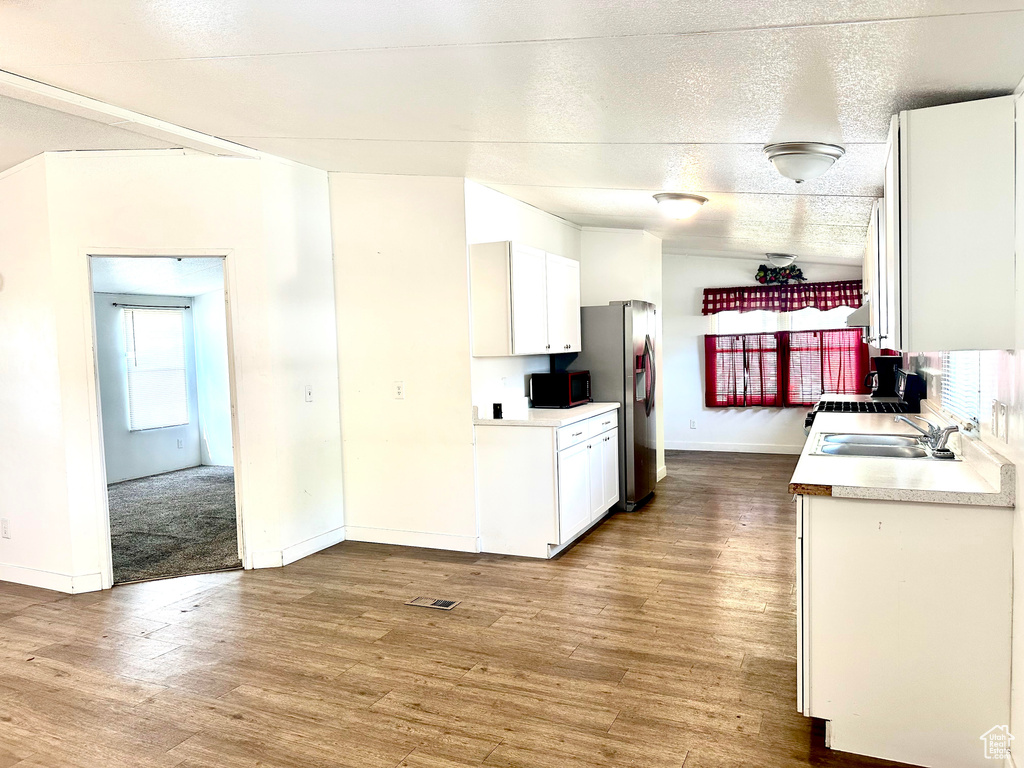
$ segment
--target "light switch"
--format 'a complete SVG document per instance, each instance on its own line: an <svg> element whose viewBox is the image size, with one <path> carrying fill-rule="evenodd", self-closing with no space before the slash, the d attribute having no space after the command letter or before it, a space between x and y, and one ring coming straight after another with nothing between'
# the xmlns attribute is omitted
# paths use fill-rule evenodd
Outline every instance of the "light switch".
<svg viewBox="0 0 1024 768"><path fill-rule="evenodd" d="M9 520L5 518L6 519L0 519L0 536L5 539L11 539Z"/></svg>
<svg viewBox="0 0 1024 768"><path fill-rule="evenodd" d="M304 389L304 396L305 402L310 403L313 401L313 391L311 385L306 385Z"/></svg>
<svg viewBox="0 0 1024 768"><path fill-rule="evenodd" d="M177 442L177 448L179 449L183 449L184 447L184 443L183 439L178 439Z"/></svg>
<svg viewBox="0 0 1024 768"><path fill-rule="evenodd" d="M405 400L405 394L404 381L394 381L394 399Z"/></svg>
<svg viewBox="0 0 1024 768"><path fill-rule="evenodd" d="M1004 442L1009 443L1009 429L1008 408L1006 402L999 402L999 435Z"/></svg>

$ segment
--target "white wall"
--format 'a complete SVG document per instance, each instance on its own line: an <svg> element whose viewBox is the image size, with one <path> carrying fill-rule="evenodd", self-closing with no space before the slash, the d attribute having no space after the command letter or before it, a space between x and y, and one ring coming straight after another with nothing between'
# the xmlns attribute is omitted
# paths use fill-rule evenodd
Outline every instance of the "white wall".
<svg viewBox="0 0 1024 768"><path fill-rule="evenodd" d="M601 306L613 301L636 299L653 303L656 307L655 365L659 375L656 381L655 401L656 405L656 452L659 481L667 474L665 459L665 424L664 377L660 375L664 368L664 327L662 243L660 239L645 231L584 227L581 238L581 297L583 306Z"/></svg>
<svg viewBox="0 0 1024 768"><path fill-rule="evenodd" d="M704 408L703 337L710 329L709 319L701 314L703 289L755 284L753 278L760 260L682 256L666 254L663 259L664 281L664 400L666 447L671 450L708 450L779 453L799 453L804 443L803 421L808 408ZM807 264L802 268L810 281L861 278L861 265L846 266ZM695 430L688 427L691 419L697 424Z"/></svg>
<svg viewBox="0 0 1024 768"><path fill-rule="evenodd" d="M71 536L67 505L68 481L63 438L63 420L57 352L57 328L52 286L57 270L50 258L45 161L39 156L0 175L0 383L0 481L0 516L10 522L11 539L0 538L0 580L28 583L54 589L71 584Z"/></svg>
<svg viewBox="0 0 1024 768"><path fill-rule="evenodd" d="M348 538L469 551L477 550L471 387L467 236L465 184L462 178L394 176L332 173L330 177L335 258L338 346L341 369L341 412ZM391 385L397 380L405 383L405 399L394 399Z"/></svg>
<svg viewBox="0 0 1024 768"><path fill-rule="evenodd" d="M97 293L94 297L97 371L99 378L102 413L103 441L107 483L113 483L195 466L201 464L199 403L192 309L183 311L183 321L189 424L152 430L130 431L129 405L125 364L124 314L113 302L159 305L190 305L191 299L187 297L149 296ZM177 447L180 439L183 447Z"/></svg>
<svg viewBox="0 0 1024 768"><path fill-rule="evenodd" d="M231 304L232 356L237 406L238 462L236 480L242 511L246 567L279 565L341 539L343 530L337 355L326 173L270 159L229 159L172 151L55 153L33 162L45 168L45 203L38 203L0 230L0 252L19 286L23 274L47 289L32 296L38 306L26 317L0 316L0 338L30 331L41 345L54 337L59 370L45 361L36 369L17 367L5 381L4 392L36 391L35 438L60 449L48 462L62 480L48 483L29 473L12 474L4 492L12 498L32 498L37 509L23 515L55 522L41 537L14 532L11 551L26 552L38 573L25 582L73 591L109 586L109 547L99 430L87 255L216 255L224 253ZM38 245L39 256L22 255L38 227L49 227L49 274L42 271L47 255L44 241ZM321 396L306 404L302 391L307 383ZM56 388L60 398L47 404L44 398ZM59 548L68 530L71 552Z"/></svg>
<svg viewBox="0 0 1024 768"><path fill-rule="evenodd" d="M198 396L198 416L200 460L203 465L233 466L233 446L230 404L231 400L224 291L220 289L193 297L191 301L191 311L195 333L196 373Z"/></svg>
<svg viewBox="0 0 1024 768"><path fill-rule="evenodd" d="M465 186L466 239L468 244L495 242L509 240L522 243L580 261L580 228L558 217L467 179ZM506 390L513 395L523 396L527 394L530 373L549 371L550 359L545 355L491 358L487 357L471 358L471 368L473 404L479 408L482 417L491 415L491 405L501 399Z"/></svg>

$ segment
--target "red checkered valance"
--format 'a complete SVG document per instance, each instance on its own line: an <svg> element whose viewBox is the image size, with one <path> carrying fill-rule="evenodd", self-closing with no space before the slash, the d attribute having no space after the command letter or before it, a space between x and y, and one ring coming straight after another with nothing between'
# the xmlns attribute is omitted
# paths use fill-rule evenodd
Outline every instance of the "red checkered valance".
<svg viewBox="0 0 1024 768"><path fill-rule="evenodd" d="M796 311L810 306L825 311L841 306L860 307L862 303L862 280L846 280L845 281L813 282L785 285L763 286L751 286L704 289L702 314L707 315L725 311L746 312L760 310L783 312Z"/></svg>

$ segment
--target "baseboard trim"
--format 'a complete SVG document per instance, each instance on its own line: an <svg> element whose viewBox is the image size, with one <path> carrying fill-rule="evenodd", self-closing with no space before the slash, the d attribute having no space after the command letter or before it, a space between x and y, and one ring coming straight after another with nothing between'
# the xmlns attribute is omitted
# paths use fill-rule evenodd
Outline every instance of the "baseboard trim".
<svg viewBox="0 0 1024 768"><path fill-rule="evenodd" d="M800 455L804 445L757 444L747 443L692 442L674 442L666 441L666 450L723 452L785 454Z"/></svg>
<svg viewBox="0 0 1024 768"><path fill-rule="evenodd" d="M279 550L274 551L268 551L254 552L247 556L245 566L246 569L257 569L278 568L283 567L283 552Z"/></svg>
<svg viewBox="0 0 1024 768"><path fill-rule="evenodd" d="M68 594L77 594L103 590L101 573L77 575L66 574L6 564L0 564L0 580Z"/></svg>
<svg viewBox="0 0 1024 768"><path fill-rule="evenodd" d="M479 546L476 536L465 536L446 534L353 526L346 526L346 536L349 541L357 541L467 552L479 552Z"/></svg>
<svg viewBox="0 0 1024 768"><path fill-rule="evenodd" d="M346 527L342 526L285 548L281 554L281 559L284 566L344 541L346 537Z"/></svg>
<svg viewBox="0 0 1024 768"><path fill-rule="evenodd" d="M661 481L667 477L667 466L660 466L657 471L657 481Z"/></svg>

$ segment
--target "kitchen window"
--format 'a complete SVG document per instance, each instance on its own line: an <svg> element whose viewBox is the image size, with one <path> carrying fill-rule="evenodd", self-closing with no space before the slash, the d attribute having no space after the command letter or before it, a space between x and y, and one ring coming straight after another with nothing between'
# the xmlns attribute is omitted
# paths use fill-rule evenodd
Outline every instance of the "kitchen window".
<svg viewBox="0 0 1024 768"><path fill-rule="evenodd" d="M183 310L178 309L141 309L125 308L124 313L124 332L129 410L129 430L136 431L189 424L184 336Z"/></svg>
<svg viewBox="0 0 1024 768"><path fill-rule="evenodd" d="M780 331L773 333L705 335L705 403L707 407L797 407L814 405L823 393L854 394L867 392L864 382L869 363L868 346L862 341L860 328L804 331Z"/></svg>
<svg viewBox="0 0 1024 768"><path fill-rule="evenodd" d="M941 405L944 410L967 421L978 421L981 414L981 354L977 351L942 352L942 372Z"/></svg>

